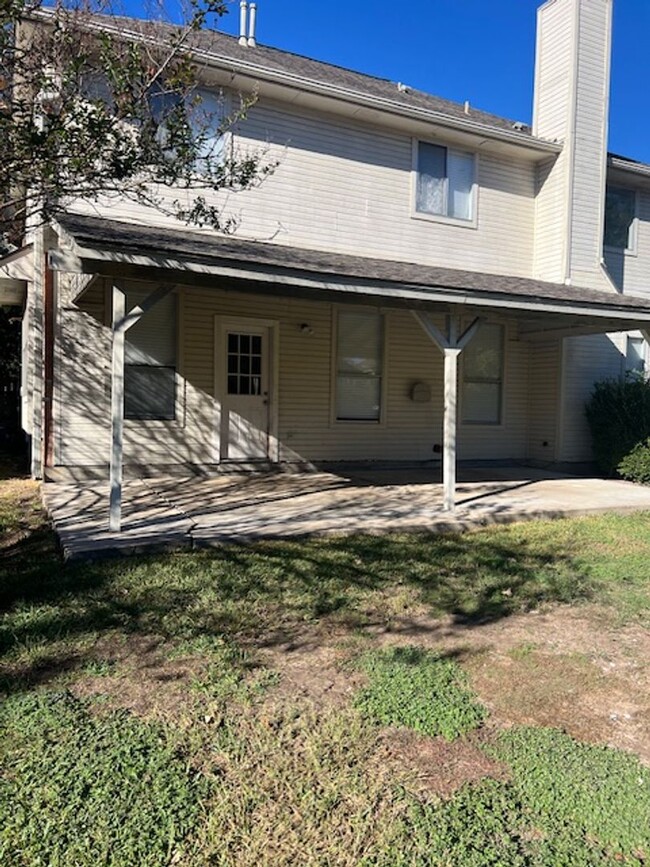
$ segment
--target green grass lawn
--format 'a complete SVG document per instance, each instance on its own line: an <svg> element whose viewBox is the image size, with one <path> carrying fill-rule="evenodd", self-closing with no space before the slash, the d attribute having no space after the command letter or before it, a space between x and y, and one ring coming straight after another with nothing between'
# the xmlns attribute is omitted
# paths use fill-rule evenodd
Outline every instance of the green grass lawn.
<svg viewBox="0 0 650 867"><path fill-rule="evenodd" d="M64 566L30 481L0 481L0 864L5 865L310 865L505 865L642 865L650 863L650 774L633 754L579 741L556 729L533 725L507 727L472 687L464 655L442 637L435 653L413 631L400 647L386 647L379 638L398 634L411 620L426 621L431 632L452 626L473 640L529 611L576 611L593 620L594 644L602 628L622 630L650 625L650 515L529 523L446 537L410 535L270 543ZM458 758L450 773L461 780L470 755L499 770L444 790L428 784L450 755ZM530 666L532 644L498 657L509 666ZM284 661L304 658L299 689ZM337 661L323 667L312 648L325 648ZM404 752L404 733L412 732L415 759Z"/></svg>

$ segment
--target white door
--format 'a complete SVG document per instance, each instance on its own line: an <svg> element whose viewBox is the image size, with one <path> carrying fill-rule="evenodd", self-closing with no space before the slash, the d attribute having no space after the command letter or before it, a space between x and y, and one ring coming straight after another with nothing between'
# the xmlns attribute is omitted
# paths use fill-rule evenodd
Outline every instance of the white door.
<svg viewBox="0 0 650 867"><path fill-rule="evenodd" d="M256 324L254 320L232 320L224 322L218 332L216 352L221 371L220 382L220 450L221 460L241 461L266 460L270 457L271 425L271 327L263 324Z"/></svg>

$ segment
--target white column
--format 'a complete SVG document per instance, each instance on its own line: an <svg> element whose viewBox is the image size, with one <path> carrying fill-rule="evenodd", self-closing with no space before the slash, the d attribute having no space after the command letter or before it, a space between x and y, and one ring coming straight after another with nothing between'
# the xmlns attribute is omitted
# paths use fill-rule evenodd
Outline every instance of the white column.
<svg viewBox="0 0 650 867"><path fill-rule="evenodd" d="M453 512L455 509L455 498L457 467L456 463L457 445L457 407L458 385L458 361L461 350L456 348L446 348L444 352L444 428L443 451L443 510Z"/></svg>
<svg viewBox="0 0 650 867"><path fill-rule="evenodd" d="M125 292L114 284L112 292L112 368L111 391L111 444L109 528L111 532L121 532L122 479L123 473L123 437L124 415L124 370L125 330L123 326L125 315Z"/></svg>
<svg viewBox="0 0 650 867"><path fill-rule="evenodd" d="M461 353L471 341L477 332L482 320L478 316L461 335L460 330L461 319L457 316L447 316L448 336L443 335L433 323L428 315L417 311L412 311L414 316L435 345L444 354L444 411L443 434L443 510L455 512L455 496L457 469L456 461L457 445L458 360Z"/></svg>

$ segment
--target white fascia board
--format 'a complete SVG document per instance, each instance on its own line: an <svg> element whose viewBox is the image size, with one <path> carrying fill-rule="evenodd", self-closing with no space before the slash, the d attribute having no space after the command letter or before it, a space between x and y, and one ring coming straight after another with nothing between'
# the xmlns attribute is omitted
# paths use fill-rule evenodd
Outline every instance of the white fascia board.
<svg viewBox="0 0 650 867"><path fill-rule="evenodd" d="M255 263L242 267L222 260L217 264L153 255L87 248L76 245L73 251L50 251L50 266L55 270L83 273L101 273L108 275L119 265L134 267L241 280L252 279L258 282L344 294L421 303L434 302L475 309L479 308L534 313L586 316L603 321L603 325L614 320L621 320L627 328L630 322L650 323L650 308L644 312L579 302L563 302L558 300L498 294L468 289L456 290L434 285L428 287L379 281L355 282L355 278L333 279L331 275L302 271L298 273L288 268L276 267Z"/></svg>
<svg viewBox="0 0 650 867"><path fill-rule="evenodd" d="M618 157L610 156L608 159L608 166L611 168L633 174L646 178L650 178L650 164L638 163Z"/></svg>

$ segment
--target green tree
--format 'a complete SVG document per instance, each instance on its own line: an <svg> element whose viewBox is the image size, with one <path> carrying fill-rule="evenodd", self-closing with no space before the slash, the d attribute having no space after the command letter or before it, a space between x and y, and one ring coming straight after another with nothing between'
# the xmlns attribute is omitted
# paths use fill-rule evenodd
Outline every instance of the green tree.
<svg viewBox="0 0 650 867"><path fill-rule="evenodd" d="M184 24L174 24L160 20L136 21L115 16L115 8L92 0L62 0L50 8L38 1L0 0L0 235L6 247L20 242L26 224L46 223L77 197L94 202L117 196L164 211L190 224L209 225L221 231L233 230L236 221L215 204L214 191L249 189L273 169L258 152L239 155L224 146L224 135L245 112L251 101L244 99L227 114L215 94L201 90L198 49L209 25L227 12L227 3L220 0L192 0Z"/></svg>

